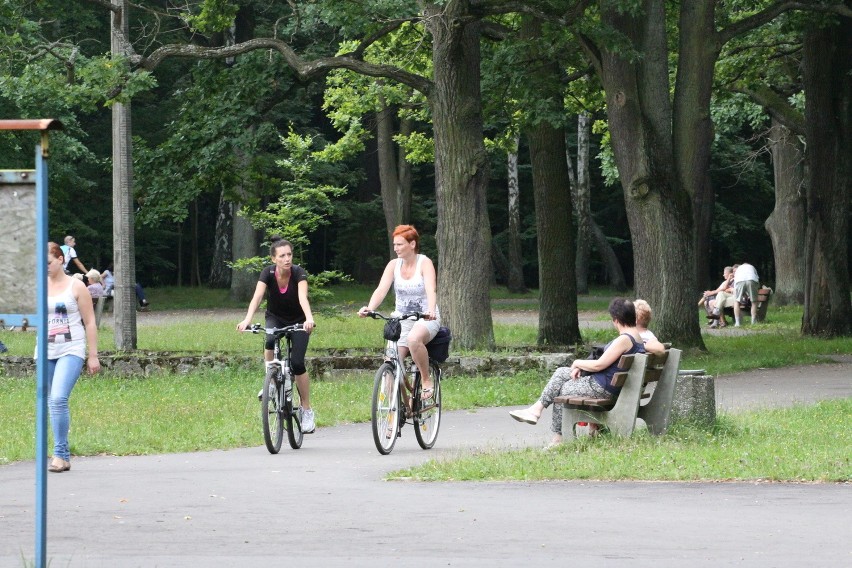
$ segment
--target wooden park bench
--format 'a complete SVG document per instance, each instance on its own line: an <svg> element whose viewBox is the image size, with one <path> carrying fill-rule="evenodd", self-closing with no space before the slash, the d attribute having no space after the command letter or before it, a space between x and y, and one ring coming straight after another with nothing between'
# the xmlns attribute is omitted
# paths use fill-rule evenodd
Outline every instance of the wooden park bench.
<svg viewBox="0 0 852 568"><path fill-rule="evenodd" d="M622 388L616 399L603 399L560 396L554 399L556 404L563 404L563 439L572 439L576 436L574 428L578 422L592 422L608 428L612 433L621 436L630 436L636 427L637 420L641 419L652 434L661 435L666 433L669 426L672 404L681 354L681 350L669 348L662 354L639 354L621 356L618 366L625 370L614 375L611 384ZM651 383L656 383L652 390L647 388Z"/></svg>

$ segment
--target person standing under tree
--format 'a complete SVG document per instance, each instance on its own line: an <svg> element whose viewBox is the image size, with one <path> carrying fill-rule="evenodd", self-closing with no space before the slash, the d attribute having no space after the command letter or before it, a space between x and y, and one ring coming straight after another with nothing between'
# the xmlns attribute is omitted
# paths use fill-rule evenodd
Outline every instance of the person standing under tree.
<svg viewBox="0 0 852 568"><path fill-rule="evenodd" d="M741 263L734 273L734 293L736 302L734 304L735 327L741 326L741 309L740 304L747 295L751 301L751 323L755 325L757 318L757 311L759 283L759 278L757 273L755 267L747 263Z"/></svg>
<svg viewBox="0 0 852 568"><path fill-rule="evenodd" d="M60 247L65 259L63 268L67 274L68 270L68 266L72 260L82 274L86 274L88 271L81 261L79 259L75 249L76 243L75 237L69 235L64 238L64 244Z"/></svg>

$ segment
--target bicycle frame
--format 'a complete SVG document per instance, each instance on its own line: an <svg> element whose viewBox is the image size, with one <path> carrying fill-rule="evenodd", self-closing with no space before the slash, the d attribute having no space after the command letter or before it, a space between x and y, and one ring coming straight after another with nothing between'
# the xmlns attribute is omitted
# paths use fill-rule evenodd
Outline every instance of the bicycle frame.
<svg viewBox="0 0 852 568"><path fill-rule="evenodd" d="M261 414L263 425L265 442L270 453L278 453L281 443L283 430L287 430L287 435L291 448L296 449L301 447L303 436L301 429L302 416L300 408L301 396L298 397L299 405L294 405L293 387L294 375L291 365L292 349L292 333L305 331L302 325L298 324L280 328L262 328L258 323L246 330L255 333L264 332L273 338L273 360L265 362L265 372L264 387L261 393ZM286 341L286 348L282 350L281 342L282 338ZM284 427L285 420L288 425Z"/></svg>
<svg viewBox="0 0 852 568"><path fill-rule="evenodd" d="M422 370L413 364L410 369L406 369L405 361L401 355L397 337L387 334L393 330L393 326L386 326L384 336L387 342L382 363L374 379L372 402L372 428L374 441L379 452L385 456L392 451L404 425L408 423L413 424L418 444L424 449L429 449L434 445L440 422L440 369L437 363L429 359L429 372L434 375L433 379L435 387L432 395L425 399L421 395ZM383 319L392 323L407 319L418 320L424 316L419 313L408 313L398 317L386 316L371 310L363 315L377 319ZM414 372L412 382L408 378L408 371Z"/></svg>

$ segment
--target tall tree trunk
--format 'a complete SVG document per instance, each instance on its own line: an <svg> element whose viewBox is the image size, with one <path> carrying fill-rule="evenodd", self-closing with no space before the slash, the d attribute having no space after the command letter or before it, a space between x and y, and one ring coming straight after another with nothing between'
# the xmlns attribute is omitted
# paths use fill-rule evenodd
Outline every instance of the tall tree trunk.
<svg viewBox="0 0 852 568"><path fill-rule="evenodd" d="M575 251L573 234L570 178L566 160L565 129L542 120L528 128L528 133L535 203L539 267L539 291L540 295L538 344L570 345L581 342L577 311L576 277L574 271ZM542 58L531 66L536 70L529 74L542 99L554 101L561 107L564 95L560 84L561 69L557 62ZM531 17L524 17L521 36L532 39L541 39L541 22Z"/></svg>
<svg viewBox="0 0 852 568"><path fill-rule="evenodd" d="M595 239L595 243L605 265L608 282L618 291L626 291L628 288L625 277L617 256L603 231L595 221L591 219L589 224Z"/></svg>
<svg viewBox="0 0 852 568"><path fill-rule="evenodd" d="M258 243L257 232L246 217L238 214L233 217L233 260L258 256ZM251 298L256 287L258 274L242 270L234 270L231 279L230 296L231 300L248 302Z"/></svg>
<svg viewBox="0 0 852 568"><path fill-rule="evenodd" d="M773 118L769 141L773 163L775 195L775 207L765 223L765 227L772 240L776 274L772 304L778 306L793 304L802 304L804 299L805 264L804 257L800 252L804 250L806 217L804 195L804 148L795 135Z"/></svg>
<svg viewBox="0 0 852 568"><path fill-rule="evenodd" d="M577 221L576 276L577 290L578 294L588 294L589 288L589 267L590 251L593 235L591 227L592 218L590 198L589 151L591 128L591 116L586 112L581 112L578 117L577 124L577 171L574 195L574 205Z"/></svg>
<svg viewBox="0 0 852 568"><path fill-rule="evenodd" d="M198 203L198 199L193 199L191 221L191 229L192 235L190 273L190 286L201 287L200 268L199 239L199 231L198 222L199 218Z"/></svg>
<svg viewBox="0 0 852 568"><path fill-rule="evenodd" d="M613 148L626 202L626 207L633 243L636 293L650 303L656 312L658 336L679 346L703 346L694 305L695 292L692 198L682 186L675 167L672 145L672 122L668 74L668 57L663 0L647 0L644 13L634 16L619 13L612 4L602 3L604 21L631 40L644 57L630 60L622 51L601 51L599 72L605 89Z"/></svg>
<svg viewBox="0 0 852 568"><path fill-rule="evenodd" d="M573 268L575 252L571 224L571 203L567 167L565 159L564 130L542 122L530 129L528 133L534 188L538 249L540 298L538 344L570 345L581 341L577 312L576 279Z"/></svg>
<svg viewBox="0 0 852 568"><path fill-rule="evenodd" d="M674 161L680 184L692 200L694 252L693 281L698 288L690 291L695 296L710 279L709 263L710 235L715 204L715 195L710 182L709 170L713 137L713 126L710 114L710 104L715 63L721 48L715 29L715 0L685 0L680 3L679 40L679 52L673 111L673 142Z"/></svg>
<svg viewBox="0 0 852 568"><path fill-rule="evenodd" d="M802 331L805 335L836 336L852 334L852 309L848 261L850 179L852 175L852 67L852 18L838 18L839 24L809 28L805 33L803 64L803 80L806 97L805 107L808 171L810 178L806 186L807 203L806 274L804 308Z"/></svg>
<svg viewBox="0 0 852 568"><path fill-rule="evenodd" d="M135 350L137 345L136 307L135 284L135 259L132 142L130 103L115 103L112 108L112 132L113 188L113 233L115 289L114 296L114 338L116 350ZM111 51L114 56L123 57L123 39L128 37L129 0L112 0L112 4L120 9L111 15Z"/></svg>
<svg viewBox="0 0 852 568"><path fill-rule="evenodd" d="M183 242L183 229L184 223L183 221L177 224L177 271L176 269L177 277L177 281L176 283L177 287L182 287L183 283L183 275L184 271L183 267L184 263Z"/></svg>
<svg viewBox="0 0 852 568"><path fill-rule="evenodd" d="M453 330L456 346L465 349L490 349L495 346L489 296L491 235L486 192L489 176L489 161L484 144L480 84L480 22L469 20L468 3L453 0L442 4L423 2L426 25L432 37L434 87L429 97L433 114L437 208L437 241L439 256L439 288L438 295L442 317Z"/></svg>
<svg viewBox="0 0 852 568"><path fill-rule="evenodd" d="M514 293L526 293L527 289L524 282L523 269L523 260L521 252L519 200L518 151L520 136L515 134L513 141L513 150L508 153L507 161L508 195L508 260L507 289Z"/></svg>
<svg viewBox="0 0 852 568"><path fill-rule="evenodd" d="M215 230L213 255L209 277L209 286L216 288L229 288L232 271L228 264L232 258L233 204L225 198L224 188L220 193Z"/></svg>
<svg viewBox="0 0 852 568"><path fill-rule="evenodd" d="M411 195L411 184L410 167L401 148L397 154L396 144L393 139L396 110L382 102L381 110L377 114L376 135L381 192L387 231L390 256L393 256L392 233L397 225L410 223ZM409 129L410 125L403 121Z"/></svg>

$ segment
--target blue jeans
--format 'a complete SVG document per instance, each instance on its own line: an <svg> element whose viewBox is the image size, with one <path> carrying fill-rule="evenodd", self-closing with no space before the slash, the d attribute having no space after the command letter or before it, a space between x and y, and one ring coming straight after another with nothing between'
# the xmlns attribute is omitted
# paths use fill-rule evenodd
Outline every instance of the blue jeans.
<svg viewBox="0 0 852 568"><path fill-rule="evenodd" d="M71 392L81 373L84 362L83 358L73 355L67 355L58 359L48 360L48 403L54 440L54 456L70 461L70 453L68 441L68 434L70 423L70 414L68 402Z"/></svg>

